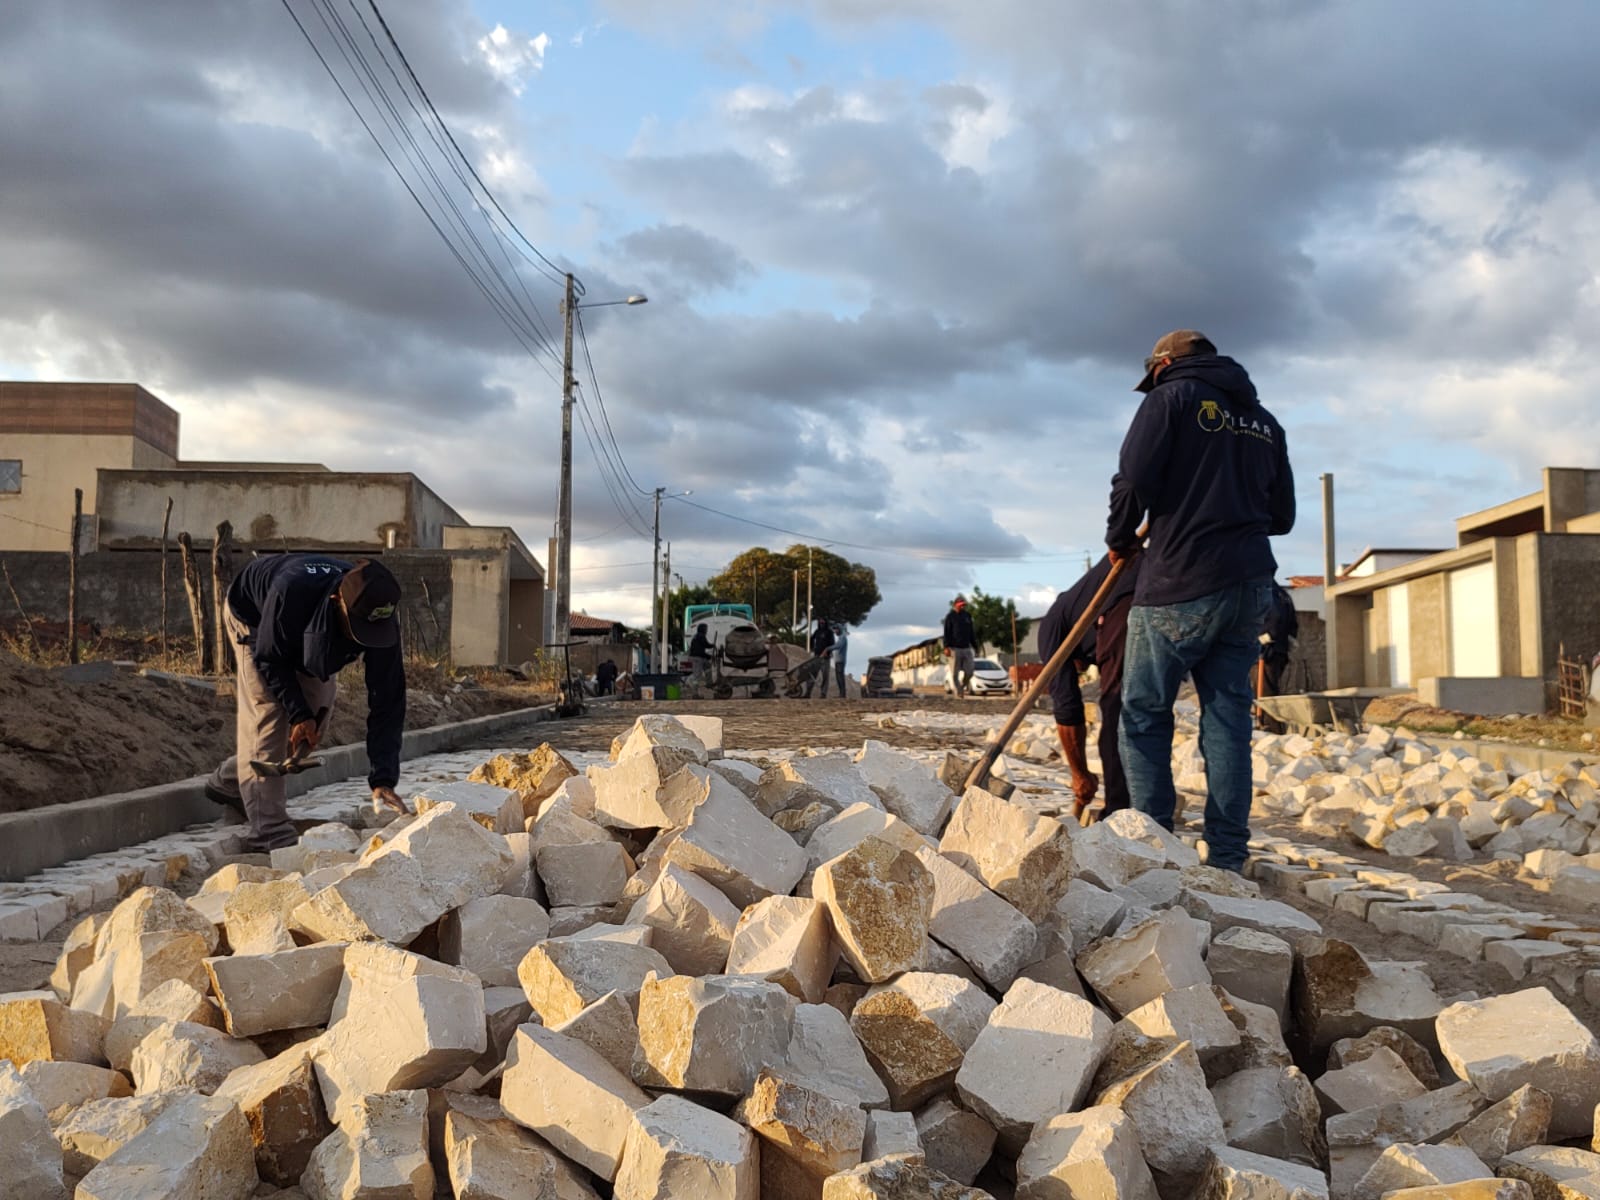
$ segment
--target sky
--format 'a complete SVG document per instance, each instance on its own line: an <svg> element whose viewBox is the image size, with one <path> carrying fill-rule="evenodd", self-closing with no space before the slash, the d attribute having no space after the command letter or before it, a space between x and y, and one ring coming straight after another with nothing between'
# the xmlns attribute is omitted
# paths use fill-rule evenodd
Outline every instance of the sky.
<svg viewBox="0 0 1600 1200"><path fill-rule="evenodd" d="M1600 91L1592 83L1600 10L1591 0L1549 0L1529 10L1489 0L1151 0L1136 5L1064 0L559 0L69 0L13 6L0 26L0 378L139 381L181 412L185 457L318 460L336 469L413 471L473 521L512 524L541 559L553 527L559 456L559 276L574 271L593 305L643 292L650 303L585 312L575 457L573 610L648 624L653 488L692 493L661 506L674 573L701 582L745 547L814 541L875 569L885 599L855 636L855 657L897 648L933 633L954 593L979 586L1037 614L1100 553L1109 483L1145 353L1166 329L1196 327L1245 366L1289 437L1301 522L1275 546L1283 575L1321 573L1320 474L1336 477L1340 561L1369 545L1448 546L1456 516L1538 489L1542 466L1599 466L1600 384L1590 366L1600 256ZM379 12L462 153L453 161L377 22ZM465 163L504 210L491 221L474 207ZM379 148L317 58L316 46L378 134ZM452 240L453 252L389 165L386 151Z"/></svg>

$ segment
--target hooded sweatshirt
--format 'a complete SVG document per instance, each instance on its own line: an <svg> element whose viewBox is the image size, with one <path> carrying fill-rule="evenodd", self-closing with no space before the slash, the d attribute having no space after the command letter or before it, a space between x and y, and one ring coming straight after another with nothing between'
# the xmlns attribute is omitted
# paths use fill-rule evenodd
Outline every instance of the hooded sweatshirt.
<svg viewBox="0 0 1600 1200"><path fill-rule="evenodd" d="M1242 365L1223 355L1195 355L1175 360L1145 397L1125 437L1112 487L1106 545L1119 552L1134 548L1141 518L1150 516L1149 540L1134 602L1144 606L1170 605L1205 596L1236 584L1272 578L1277 566L1267 538L1291 532L1295 517L1294 487L1284 432L1275 418L1258 402L1255 389Z"/></svg>
<svg viewBox="0 0 1600 1200"><path fill-rule="evenodd" d="M262 680L292 722L315 719L297 677L302 674L326 681L360 657L363 661L368 700L367 739L370 787L392 787L397 784L406 708L406 684L401 646L366 649L343 634L330 599L352 563L324 555L284 554L251 559L234 579L226 596L231 610L250 630L249 654Z"/></svg>

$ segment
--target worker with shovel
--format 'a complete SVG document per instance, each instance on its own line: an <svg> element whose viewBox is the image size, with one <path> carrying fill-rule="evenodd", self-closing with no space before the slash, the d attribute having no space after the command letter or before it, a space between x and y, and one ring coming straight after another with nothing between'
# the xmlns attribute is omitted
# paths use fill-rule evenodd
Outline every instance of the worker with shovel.
<svg viewBox="0 0 1600 1200"><path fill-rule="evenodd" d="M1085 707L1078 676L1093 662L1099 673L1098 711L1100 723L1097 744L1105 792L1100 818L1129 806L1129 793L1118 744L1122 703L1121 691L1128 616L1138 578L1140 559L1134 558L1118 576L1094 625L1071 653L1068 663L1050 679L1049 690L1060 743L1071 777L1074 819L1082 820L1101 783L1088 767ZM1107 555L1069 589L1060 593L1039 624L1038 651L1044 661L1051 659L1111 574L1111 561Z"/></svg>
<svg viewBox="0 0 1600 1200"><path fill-rule="evenodd" d="M360 657L363 661L368 700L367 747L373 801L404 813L407 809L396 793L406 700L398 614L401 586L386 566L371 560L351 562L321 555L285 554L254 559L239 573L228 590L223 619L236 656L236 756L221 763L204 785L207 798L243 813L251 827L251 849L265 851L294 844L299 836L288 815L285 776L321 764L310 756L318 747L335 702L337 672Z"/></svg>

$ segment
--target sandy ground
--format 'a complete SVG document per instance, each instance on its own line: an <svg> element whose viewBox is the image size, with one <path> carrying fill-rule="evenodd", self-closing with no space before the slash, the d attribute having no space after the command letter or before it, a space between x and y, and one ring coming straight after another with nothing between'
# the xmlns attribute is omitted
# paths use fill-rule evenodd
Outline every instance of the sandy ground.
<svg viewBox="0 0 1600 1200"><path fill-rule="evenodd" d="M862 721L863 713L912 708L969 711L978 703L997 712L1008 711L1003 701L968 701L964 710L951 701L919 698L914 701L747 701L668 703L598 703L578 718L557 722L529 722L525 729L502 733L481 748L486 750L512 745L535 746L544 740L563 750L608 750L614 737L628 728L637 716L650 711L699 713L724 717L728 747L753 750L803 746L858 747L869 735L901 746L969 748L977 744L971 740L899 729L879 731ZM61 947L74 922L68 922L51 939L36 943L0 943L0 992L44 987ZM184 879L176 889L186 896L198 889L200 879ZM173 778L195 773L179 771ZM5 761L0 750L0 770ZM9 728L0 738L9 738Z"/></svg>
<svg viewBox="0 0 1600 1200"><path fill-rule="evenodd" d="M0 650L0 813L15 812L174 781L210 771L220 759L233 751L234 710L230 679L220 692L118 670L107 680L73 683L66 671L29 665ZM545 699L526 686L457 689L453 680L413 674L406 725L416 728L534 704ZM359 667L346 671L327 743L334 745L360 741L365 737L366 698Z"/></svg>

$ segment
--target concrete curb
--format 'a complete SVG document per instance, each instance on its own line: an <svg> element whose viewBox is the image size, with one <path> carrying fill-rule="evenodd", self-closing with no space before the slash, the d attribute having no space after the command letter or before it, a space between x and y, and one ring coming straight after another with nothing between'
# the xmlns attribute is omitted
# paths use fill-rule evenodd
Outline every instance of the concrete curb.
<svg viewBox="0 0 1600 1200"><path fill-rule="evenodd" d="M218 818L219 808L203 796L203 776L162 785L0 816L0 882L18 882L54 866L145 842ZM554 706L541 706L410 731L403 735L401 758L407 760L493 738L517 726L555 719ZM365 745L332 747L318 753L326 765L288 779L290 797L367 772Z"/></svg>
<svg viewBox="0 0 1600 1200"><path fill-rule="evenodd" d="M1591 764L1600 763L1600 756L1555 748L1540 747L1517 743L1467 738L1456 739L1447 735L1419 734L1419 738L1441 751L1455 749L1475 756L1495 770L1504 770L1514 775L1561 767L1575 760Z"/></svg>

